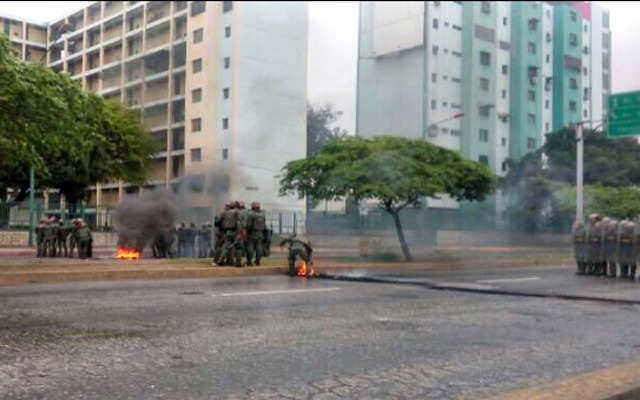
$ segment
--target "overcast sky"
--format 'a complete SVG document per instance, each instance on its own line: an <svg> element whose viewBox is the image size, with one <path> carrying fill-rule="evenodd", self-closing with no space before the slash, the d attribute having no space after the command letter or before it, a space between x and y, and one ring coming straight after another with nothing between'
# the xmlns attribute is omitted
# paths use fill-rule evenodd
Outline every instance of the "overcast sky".
<svg viewBox="0 0 640 400"><path fill-rule="evenodd" d="M309 3L309 19L308 96L310 101L315 104L330 103L335 109L343 111L344 115L339 125L353 133L355 126L355 101L358 23L358 2L313 2ZM640 10L640 2L614 2L594 1L611 11L611 21L613 56L612 88L614 92L640 90L640 75L637 65L640 61L640 24L636 23ZM50 21L77 9L87 2L55 1L48 2L38 1L21 2L15 1L0 1L0 12L34 20Z"/></svg>

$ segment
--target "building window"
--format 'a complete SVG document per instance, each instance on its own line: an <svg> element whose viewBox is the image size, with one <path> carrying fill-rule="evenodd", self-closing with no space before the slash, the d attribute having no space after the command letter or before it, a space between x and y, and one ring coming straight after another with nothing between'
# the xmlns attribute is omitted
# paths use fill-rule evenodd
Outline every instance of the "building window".
<svg viewBox="0 0 640 400"><path fill-rule="evenodd" d="M222 149L222 158L223 160L227 160L228 158L228 150L229 149L226 148Z"/></svg>
<svg viewBox="0 0 640 400"><path fill-rule="evenodd" d="M229 97L229 88L224 88L223 91L223 99L228 99Z"/></svg>
<svg viewBox="0 0 640 400"><path fill-rule="evenodd" d="M193 1L191 4L191 15L192 17L199 14L204 12L206 8L206 2L204 1Z"/></svg>
<svg viewBox="0 0 640 400"><path fill-rule="evenodd" d="M545 124L545 132L549 132L550 130L550 124L551 123L547 122Z"/></svg>
<svg viewBox="0 0 640 400"><path fill-rule="evenodd" d="M536 115L534 114L529 113L528 115L527 113L527 120L529 124L530 125L535 126L536 124Z"/></svg>
<svg viewBox="0 0 640 400"><path fill-rule="evenodd" d="M233 2L231 1L223 1L223 13L225 13L231 11L233 8Z"/></svg>
<svg viewBox="0 0 640 400"><path fill-rule="evenodd" d="M481 12L485 14L490 14L491 9L491 5L490 2L486 1L482 1L484 2L481 2Z"/></svg>
<svg viewBox="0 0 640 400"><path fill-rule="evenodd" d="M451 108L456 109L461 109L461 105L460 104L452 103L451 104Z"/></svg>
<svg viewBox="0 0 640 400"><path fill-rule="evenodd" d="M586 23L584 26L584 31L585 33L588 32L588 26Z"/></svg>
<svg viewBox="0 0 640 400"><path fill-rule="evenodd" d="M486 106L479 106L479 112L480 116L487 117L489 116L489 113L490 107Z"/></svg>
<svg viewBox="0 0 640 400"><path fill-rule="evenodd" d="M548 64L550 63L550 56L548 53L545 57L545 61L547 65Z"/></svg>
<svg viewBox="0 0 640 400"><path fill-rule="evenodd" d="M198 73L202 71L202 60L200 57L199 59L193 60L192 63L192 73Z"/></svg>
<svg viewBox="0 0 640 400"><path fill-rule="evenodd" d="M569 103L569 107L570 111L576 111L577 107L577 103L574 101L570 101Z"/></svg>
<svg viewBox="0 0 640 400"><path fill-rule="evenodd" d="M588 75L588 69L587 67L583 67L583 75L586 76Z"/></svg>
<svg viewBox="0 0 640 400"><path fill-rule="evenodd" d="M577 16L576 12L572 11L570 11L570 18L572 22L576 22L577 20Z"/></svg>
<svg viewBox="0 0 640 400"><path fill-rule="evenodd" d="M529 42L528 45L528 52L531 54L536 54L536 44L532 42Z"/></svg>
<svg viewBox="0 0 640 400"><path fill-rule="evenodd" d="M585 110L583 112L583 117L586 118L588 117L588 112L589 111Z"/></svg>
<svg viewBox="0 0 640 400"><path fill-rule="evenodd" d="M488 142L489 138L489 131L485 129L480 129L479 132L479 141L482 142Z"/></svg>
<svg viewBox="0 0 640 400"><path fill-rule="evenodd" d="M507 139L504 137L501 138L501 143L502 147L506 147L507 143Z"/></svg>
<svg viewBox="0 0 640 400"><path fill-rule="evenodd" d="M202 101L202 89L199 88L197 89L192 90L192 103L198 103Z"/></svg>
<svg viewBox="0 0 640 400"><path fill-rule="evenodd" d="M480 78L480 89L483 91L488 91L489 89L489 79L485 78Z"/></svg>
<svg viewBox="0 0 640 400"><path fill-rule="evenodd" d="M193 32L193 43L197 43L202 42L203 38L203 28L201 28L194 31Z"/></svg>
<svg viewBox="0 0 640 400"><path fill-rule="evenodd" d="M462 27L458 25L454 24L451 25L452 29L460 31L462 31Z"/></svg>
<svg viewBox="0 0 640 400"><path fill-rule="evenodd" d="M191 131L193 132L197 132L201 131L201 118L191 119Z"/></svg>
<svg viewBox="0 0 640 400"><path fill-rule="evenodd" d="M609 20L610 20L609 16L609 12L603 12L603 22L602 20L603 27L608 29L609 27Z"/></svg>
<svg viewBox="0 0 640 400"><path fill-rule="evenodd" d="M457 83L461 83L461 79L456 77L452 77L451 80L453 82Z"/></svg>
<svg viewBox="0 0 640 400"><path fill-rule="evenodd" d="M436 73L432 73L432 75L431 79L432 83L436 83L437 81L437 75Z"/></svg>
<svg viewBox="0 0 640 400"><path fill-rule="evenodd" d="M434 110L437 108L437 102L436 100L432 100L431 103L431 109Z"/></svg>
<svg viewBox="0 0 640 400"><path fill-rule="evenodd" d="M229 122L228 118L223 118L222 122L222 126L225 130L229 129Z"/></svg>
<svg viewBox="0 0 640 400"><path fill-rule="evenodd" d="M501 165L502 171L505 172L507 171L508 165L506 161L503 161Z"/></svg>
<svg viewBox="0 0 640 400"><path fill-rule="evenodd" d="M439 23L438 19L433 19L432 21L432 25L433 29L438 29L439 25Z"/></svg>
<svg viewBox="0 0 640 400"><path fill-rule="evenodd" d="M503 26L507 26L508 24L508 19L507 17L503 17Z"/></svg>
<svg viewBox="0 0 640 400"><path fill-rule="evenodd" d="M478 161L483 164L488 166L489 164L489 160L487 155L480 155Z"/></svg>
<svg viewBox="0 0 640 400"><path fill-rule="evenodd" d="M545 100L545 109L549 109L550 105L550 101L549 100Z"/></svg>
<svg viewBox="0 0 640 400"><path fill-rule="evenodd" d="M533 18L528 21L529 30L532 31L537 31L538 24L539 20L534 18Z"/></svg>
<svg viewBox="0 0 640 400"><path fill-rule="evenodd" d="M578 42L577 35L570 33L569 37L569 41L570 45L575 46L579 43Z"/></svg>
<svg viewBox="0 0 640 400"><path fill-rule="evenodd" d="M199 148L194 148L196 149L191 149L191 162L200 162L201 160L201 149Z"/></svg>
<svg viewBox="0 0 640 400"><path fill-rule="evenodd" d="M491 64L491 55L489 52L481 51L480 54L480 64L483 65L487 65L487 66Z"/></svg>
<svg viewBox="0 0 640 400"><path fill-rule="evenodd" d="M452 134L450 135L456 136L460 136L461 132L460 130L452 129L451 129L450 133Z"/></svg>
<svg viewBox="0 0 640 400"><path fill-rule="evenodd" d="M570 84L570 89L577 89L577 80L574 78L570 78L569 82Z"/></svg>
<svg viewBox="0 0 640 400"><path fill-rule="evenodd" d="M506 99L507 97L507 90L505 89L503 89L501 94L502 98L502 99Z"/></svg>
<svg viewBox="0 0 640 400"><path fill-rule="evenodd" d="M226 26L225 29L225 37L228 38L231 36L231 28L230 26Z"/></svg>
<svg viewBox="0 0 640 400"><path fill-rule="evenodd" d="M230 67L230 57L225 57L224 60L224 67L225 69L229 69Z"/></svg>
<svg viewBox="0 0 640 400"><path fill-rule="evenodd" d="M527 149L532 150L536 148L536 140L533 138L527 138Z"/></svg>
<svg viewBox="0 0 640 400"><path fill-rule="evenodd" d="M536 92L532 90L528 90L527 95L528 100L534 102L536 101Z"/></svg>
<svg viewBox="0 0 640 400"><path fill-rule="evenodd" d="M442 107L448 107L448 102L443 102L442 105Z"/></svg>
<svg viewBox="0 0 640 400"><path fill-rule="evenodd" d="M508 65L504 64L502 66L502 73L503 75L507 75L508 73Z"/></svg>
<svg viewBox="0 0 640 400"><path fill-rule="evenodd" d="M584 88L583 91L583 101L587 102L589 100L590 94L590 89L588 88Z"/></svg>

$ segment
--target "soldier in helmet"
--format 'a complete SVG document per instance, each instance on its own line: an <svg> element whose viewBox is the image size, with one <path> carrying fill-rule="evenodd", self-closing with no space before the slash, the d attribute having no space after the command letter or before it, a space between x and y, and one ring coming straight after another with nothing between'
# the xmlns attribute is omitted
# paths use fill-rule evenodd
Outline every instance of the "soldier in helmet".
<svg viewBox="0 0 640 400"><path fill-rule="evenodd" d="M61 257L68 257L67 239L70 233L71 229L69 225L61 218L58 222L57 233L58 255Z"/></svg>
<svg viewBox="0 0 640 400"><path fill-rule="evenodd" d="M583 222L577 219L574 223L572 231L573 235L573 239L574 253L577 266L577 275L584 275L586 270L587 262L587 233Z"/></svg>
<svg viewBox="0 0 640 400"><path fill-rule="evenodd" d="M619 247L618 256L618 262L620 266L620 279L624 279L629 277L630 267L633 263L635 265L633 247L634 249L635 224L630 221L622 221L620 224Z"/></svg>
<svg viewBox="0 0 640 400"><path fill-rule="evenodd" d="M238 257L236 248L238 247L241 240L240 233L242 225L241 226L237 202L233 202L229 208L222 213L221 226L224 237L224 242L217 260L214 260L214 264L219 265L238 265Z"/></svg>
<svg viewBox="0 0 640 400"><path fill-rule="evenodd" d="M77 223L77 229L76 233L78 249L79 257L81 259L85 259L90 256L90 248L92 237L91 232L88 227L86 223L80 218Z"/></svg>
<svg viewBox="0 0 640 400"><path fill-rule="evenodd" d="M287 244L289 248L288 260L289 264L289 276L296 276L297 274L295 267L296 258L298 257L305 261L310 266L312 262L313 249L309 240L301 236L297 236L294 234L289 238L282 240L280 244L280 248Z"/></svg>
<svg viewBox="0 0 640 400"><path fill-rule="evenodd" d="M588 250L589 260L589 268L587 272L588 275L600 275L602 268L602 217L598 214L592 214L590 217L589 242Z"/></svg>
<svg viewBox="0 0 640 400"><path fill-rule="evenodd" d="M44 244L44 232L46 224L46 217L40 217L38 226L35 229L36 242L37 246L37 257L42 257L46 256L46 250Z"/></svg>
<svg viewBox="0 0 640 400"><path fill-rule="evenodd" d="M253 260L255 255L256 266L260 266L261 260L264 254L264 241L266 228L266 216L260 207L260 203L255 201L251 203L251 211L248 213L246 225L247 235L247 246L246 250L247 264L249 266L253 266Z"/></svg>
<svg viewBox="0 0 640 400"><path fill-rule="evenodd" d="M69 253L68 257L73 258L74 249L77 247L77 231L79 224L79 220L78 218L74 218L71 222L71 224L69 236Z"/></svg>
<svg viewBox="0 0 640 400"><path fill-rule="evenodd" d="M605 231L604 240L604 254L605 258L604 262L608 270L608 276L612 278L616 278L617 268L616 262L617 260L616 254L618 238L618 221L611 219L604 227ZM605 270L606 273L606 267Z"/></svg>
<svg viewBox="0 0 640 400"><path fill-rule="evenodd" d="M54 224L53 218L47 218L45 223L43 236L44 234L43 243L44 243L45 255L49 257L55 257L55 245L57 228Z"/></svg>
<svg viewBox="0 0 640 400"><path fill-rule="evenodd" d="M243 201L237 201L238 217L238 223L239 241L236 252L235 264L238 268L242 266L242 257L245 256L246 258L247 251L247 247L248 233L246 228L249 214L251 210L247 210Z"/></svg>

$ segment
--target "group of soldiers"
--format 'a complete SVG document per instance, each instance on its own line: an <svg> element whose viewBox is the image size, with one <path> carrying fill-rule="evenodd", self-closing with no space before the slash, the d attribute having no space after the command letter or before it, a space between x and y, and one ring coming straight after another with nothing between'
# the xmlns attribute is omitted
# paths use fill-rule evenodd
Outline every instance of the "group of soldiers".
<svg viewBox="0 0 640 400"><path fill-rule="evenodd" d="M35 230L37 249L37 257L73 257L74 250L77 246L79 258L83 259L92 257L92 239L91 232L86 223L80 218L73 219L69 225L64 220L54 216L48 217L45 216L39 219L39 223Z"/></svg>
<svg viewBox="0 0 640 400"><path fill-rule="evenodd" d="M225 204L224 210L215 218L214 224L216 231L212 265L218 266L231 265L238 267L249 266L260 266L262 257L269 257L270 251L272 230L267 227L266 216L259 202L251 202L251 209L246 209L244 202L240 201L233 201ZM247 262L241 261L244 256Z"/></svg>
<svg viewBox="0 0 640 400"><path fill-rule="evenodd" d="M590 275L607 276L613 278L628 279L635 280L636 274L636 260L640 253L640 229L636 229L636 222L628 220L618 221L595 213L590 215L588 226L579 220L575 222L572 228L574 252L577 265L577 275Z"/></svg>

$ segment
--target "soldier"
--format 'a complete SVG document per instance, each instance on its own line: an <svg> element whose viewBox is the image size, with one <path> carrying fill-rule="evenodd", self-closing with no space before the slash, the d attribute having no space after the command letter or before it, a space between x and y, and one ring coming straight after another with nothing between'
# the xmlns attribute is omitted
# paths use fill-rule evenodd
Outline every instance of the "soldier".
<svg viewBox="0 0 640 400"><path fill-rule="evenodd" d="M186 258L195 258L195 246L198 232L195 223L191 222L186 230Z"/></svg>
<svg viewBox="0 0 640 400"><path fill-rule="evenodd" d="M266 217L264 212L260 208L260 202L251 202L251 210L248 215L246 223L247 239L246 254L248 266L253 266L252 262L255 253L256 266L260 266L261 260L264 253L263 246L265 237L266 225Z"/></svg>
<svg viewBox="0 0 640 400"><path fill-rule="evenodd" d="M614 220L609 220L607 224L604 226L605 232L604 241L605 271L606 273L606 267L608 267L608 276L612 278L616 278L617 268L616 263L617 259L616 254L618 238L618 221Z"/></svg>
<svg viewBox="0 0 640 400"><path fill-rule="evenodd" d="M619 243L618 262L620 265L620 279L629 278L629 270L631 265L635 264L633 251L635 224L630 221L623 221L620 223L621 229L619 237ZM635 268L634 272L633 277L635 274Z"/></svg>
<svg viewBox="0 0 640 400"><path fill-rule="evenodd" d="M46 223L46 217L40 217L38 226L35 229L37 249L37 257L46 257L46 249L44 243L44 234Z"/></svg>
<svg viewBox="0 0 640 400"><path fill-rule="evenodd" d="M74 249L76 248L77 244L77 230L79 226L79 220L78 218L74 218L71 222L72 222L70 230L69 239L69 258L73 258Z"/></svg>
<svg viewBox="0 0 640 400"><path fill-rule="evenodd" d="M58 254L61 257L68 257L67 239L70 233L70 227L62 218L58 222L57 234Z"/></svg>
<svg viewBox="0 0 640 400"><path fill-rule="evenodd" d="M234 201L229 209L225 210L222 215L221 226L224 233L224 242L218 259L215 263L218 265L230 265L235 262L235 266L240 266L236 248L241 241L240 234L240 229L241 225L237 208L237 205Z"/></svg>
<svg viewBox="0 0 640 400"><path fill-rule="evenodd" d="M222 223L224 216L227 211L231 210L233 206L233 202L227 202L225 205L223 210L214 218L215 236L214 252L212 265L219 266L223 264L221 257L224 245L225 239L225 235L224 230L222 227Z"/></svg>
<svg viewBox="0 0 640 400"><path fill-rule="evenodd" d="M184 258L186 254L186 231L187 229L185 221L181 221L180 225L177 230L178 246L178 257L180 258Z"/></svg>
<svg viewBox="0 0 640 400"><path fill-rule="evenodd" d="M587 272L588 275L600 275L602 264L602 217L597 214L592 214L590 217L589 242L588 250L589 260L589 268Z"/></svg>
<svg viewBox="0 0 640 400"><path fill-rule="evenodd" d="M78 251L80 259L85 259L90 256L90 248L92 237L91 233L85 222L79 219L77 226L78 226L76 234L77 238Z"/></svg>
<svg viewBox="0 0 640 400"><path fill-rule="evenodd" d="M287 244L289 245L289 252L288 256L289 268L289 276L296 276L297 274L295 267L296 258L299 257L304 260L310 267L313 250L310 242L306 238L299 236L297 238L295 234L289 238L282 240L280 244L280 248Z"/></svg>
<svg viewBox="0 0 640 400"><path fill-rule="evenodd" d="M43 240L45 252L45 256L51 257L55 257L55 241L57 229L54 224L54 220L47 218L43 229L44 231L44 236Z"/></svg>
<svg viewBox="0 0 640 400"><path fill-rule="evenodd" d="M247 250L247 246L248 234L246 228L247 223L250 211L245 208L245 203L241 201L237 201L238 213L238 218L239 224L238 231L240 234L240 240L236 248L236 266L238 267L242 266L242 257L245 256L246 258Z"/></svg>
<svg viewBox="0 0 640 400"><path fill-rule="evenodd" d="M577 265L577 270L576 275L585 275L587 264L587 233L584 224L580 220L576 220L574 223L572 231L573 231L573 238L574 252Z"/></svg>
<svg viewBox="0 0 640 400"><path fill-rule="evenodd" d="M208 221L201 225L201 229L199 233L199 258L205 258L210 257L211 251L212 229L212 223Z"/></svg>

